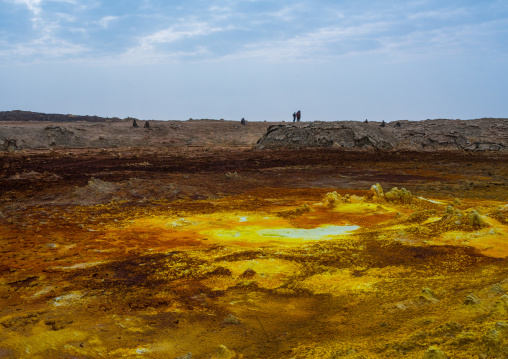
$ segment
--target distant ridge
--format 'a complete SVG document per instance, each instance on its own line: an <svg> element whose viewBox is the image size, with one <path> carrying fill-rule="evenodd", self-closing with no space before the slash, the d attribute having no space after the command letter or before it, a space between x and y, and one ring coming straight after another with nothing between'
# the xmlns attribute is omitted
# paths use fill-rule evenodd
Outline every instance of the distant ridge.
<svg viewBox="0 0 508 359"><path fill-rule="evenodd" d="M122 122L128 120L133 120L134 118L129 117L125 119L121 119L116 117L111 118L107 118L96 116L87 116L78 115L66 114L68 115L60 114L50 114L17 110L12 111L0 111L0 121L4 122L7 121L14 121L25 122L29 121L42 122L78 122L82 121L89 122Z"/></svg>

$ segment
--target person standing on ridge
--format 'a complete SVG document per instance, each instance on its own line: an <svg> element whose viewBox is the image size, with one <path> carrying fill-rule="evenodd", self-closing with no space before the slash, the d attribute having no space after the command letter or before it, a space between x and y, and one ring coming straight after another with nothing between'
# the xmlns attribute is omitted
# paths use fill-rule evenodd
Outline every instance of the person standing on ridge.
<svg viewBox="0 0 508 359"><path fill-rule="evenodd" d="M297 121L296 120L296 114L294 111L293 116L293 122Z"/></svg>
<svg viewBox="0 0 508 359"><path fill-rule="evenodd" d="M301 112L299 109L296 114L297 122L300 122L301 116Z"/></svg>

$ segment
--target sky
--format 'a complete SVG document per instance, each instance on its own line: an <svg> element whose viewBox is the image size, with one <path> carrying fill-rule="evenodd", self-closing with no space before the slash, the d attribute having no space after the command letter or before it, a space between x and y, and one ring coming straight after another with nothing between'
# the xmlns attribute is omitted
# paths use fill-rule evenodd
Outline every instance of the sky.
<svg viewBox="0 0 508 359"><path fill-rule="evenodd" d="M145 120L182 120L203 118L256 121L292 121L292 113L301 109L302 121L381 121L420 120L437 118L468 119L487 117L508 117L508 1L504 0L277 0L0 0L0 111L14 110L124 118L130 116Z"/></svg>

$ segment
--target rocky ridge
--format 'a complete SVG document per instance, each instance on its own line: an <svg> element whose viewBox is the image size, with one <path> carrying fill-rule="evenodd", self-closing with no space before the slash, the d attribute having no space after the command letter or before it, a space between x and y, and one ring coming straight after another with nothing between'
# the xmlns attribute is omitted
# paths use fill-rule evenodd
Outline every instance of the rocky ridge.
<svg viewBox="0 0 508 359"><path fill-rule="evenodd" d="M508 119L497 119L485 118L473 120L449 120L443 119L419 121L402 121L386 123L373 122L367 123L354 121L301 123L271 126L266 133L256 144L257 149L267 149L290 148L294 149L324 147L332 147L357 149L429 151L442 150L497 151L508 151Z"/></svg>

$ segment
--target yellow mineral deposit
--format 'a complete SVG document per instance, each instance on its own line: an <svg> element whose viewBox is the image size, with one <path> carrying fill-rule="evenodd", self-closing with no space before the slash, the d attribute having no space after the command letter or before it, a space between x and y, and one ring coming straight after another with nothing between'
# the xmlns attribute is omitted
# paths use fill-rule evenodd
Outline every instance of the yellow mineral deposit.
<svg viewBox="0 0 508 359"><path fill-rule="evenodd" d="M447 198L425 198L397 188L384 192L379 183L370 190L350 195L345 190L328 192L314 202L298 199L302 191L278 189L276 202L270 189L255 192L257 197L273 199L260 210L251 209L252 194L218 200L182 201L175 203L155 202L148 208L123 207L120 201L106 205L75 207L73 211L38 207L51 215L34 215L24 231L6 224L2 229L3 252L10 270L0 277L1 304L11 311L0 319L0 357L18 358L368 358L501 358L508 349L508 268L504 260L508 255L507 203L468 200L467 204Z"/></svg>

